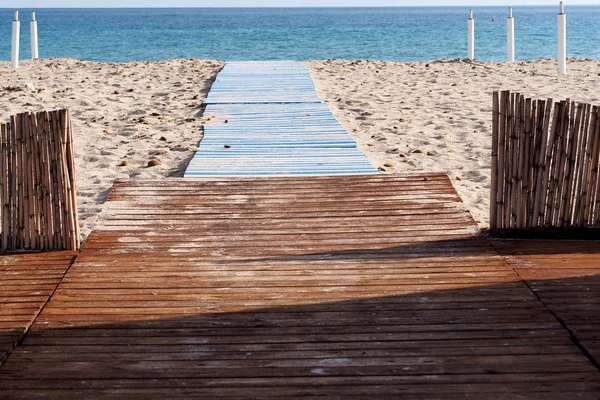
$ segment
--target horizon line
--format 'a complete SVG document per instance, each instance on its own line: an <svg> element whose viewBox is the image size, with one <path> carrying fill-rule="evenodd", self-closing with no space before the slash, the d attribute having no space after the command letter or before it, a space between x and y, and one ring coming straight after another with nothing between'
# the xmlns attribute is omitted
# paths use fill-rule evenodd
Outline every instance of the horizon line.
<svg viewBox="0 0 600 400"><path fill-rule="evenodd" d="M437 7L450 8L462 8L466 7L481 8L492 8L509 7L513 8L534 7L556 7L556 3L546 4L512 5L511 4L499 5L478 5L474 4L454 5L405 5L399 6L383 5L345 6L250 6L204 6L200 7L180 6L127 6L119 7L109 6L105 7L83 6L70 6L60 7L38 6L28 6L0 7L0 10L27 9L122 9L172 9L176 8L185 9L286 9L290 8L299 9L324 8L322 9L332 8L433 8ZM596 4L579 4L570 4L566 7L595 6L600 6L600 3Z"/></svg>

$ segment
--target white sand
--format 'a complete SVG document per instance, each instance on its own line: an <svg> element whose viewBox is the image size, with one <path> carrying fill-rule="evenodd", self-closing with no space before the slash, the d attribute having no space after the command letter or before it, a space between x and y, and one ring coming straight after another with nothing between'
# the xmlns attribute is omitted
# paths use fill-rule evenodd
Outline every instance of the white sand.
<svg viewBox="0 0 600 400"><path fill-rule="evenodd" d="M193 155L202 134L200 114L200 106L211 84L210 80L223 65L217 62L193 60L176 60L151 63L132 62L124 64L83 62L70 59L24 61L16 72L11 72L9 62L0 62L0 120L5 122L16 113L67 108L72 111L76 160L77 191L82 237L88 237L115 178L165 178L171 176L182 177L189 160ZM158 159L161 165L153 167L146 166L151 159ZM128 166L120 166L125 159Z"/></svg>
<svg viewBox="0 0 600 400"><path fill-rule="evenodd" d="M321 98L328 102L335 116L354 137L359 147L377 168L389 162L396 167L385 167L387 173L403 173L419 171L447 172L480 227L488 227L491 151L491 110L492 92L496 90L514 90L535 98L571 99L600 104L600 62L589 60L569 60L567 76L557 76L555 60L539 60L512 64L502 63L471 63L458 60L447 60L417 63L406 63L330 60L307 63Z"/></svg>
<svg viewBox="0 0 600 400"><path fill-rule="evenodd" d="M578 101L600 103L600 61L570 60L568 76L557 77L554 60L542 60L514 64L488 63L467 63L457 60L422 63L403 63L331 60L307 62L320 96L329 103L334 114L353 136L361 149L377 168L391 162L395 167L385 167L387 173L403 173L419 171L441 171L449 174L460 194L481 226L487 226L491 135L491 91L501 89L518 90L529 96L559 99L570 97ZM0 121L7 121L9 116L20 112L70 108L73 114L76 151L76 168L82 236L86 237L92 228L115 178L161 178L182 176L202 134L201 102L205 98L212 79L223 64L213 61L177 60L148 63L133 62L124 64L83 62L70 59L24 61L19 70L11 73L8 62L0 62ZM146 166L153 158L162 163L154 168ZM128 166L120 166L124 159L128 161Z"/></svg>

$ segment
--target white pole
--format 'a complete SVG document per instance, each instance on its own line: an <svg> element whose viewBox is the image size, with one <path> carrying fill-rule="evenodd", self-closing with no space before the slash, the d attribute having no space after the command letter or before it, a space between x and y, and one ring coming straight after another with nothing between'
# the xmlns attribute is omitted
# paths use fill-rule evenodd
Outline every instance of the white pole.
<svg viewBox="0 0 600 400"><path fill-rule="evenodd" d="M566 75L566 15L564 11L564 6L563 2L560 2L560 10L558 16L558 75Z"/></svg>
<svg viewBox="0 0 600 400"><path fill-rule="evenodd" d="M475 59L475 21L473 18L473 10L469 10L469 40L468 53L467 57L470 61Z"/></svg>
<svg viewBox="0 0 600 400"><path fill-rule="evenodd" d="M509 8L508 14L507 25L507 62L515 62L515 56L514 25L514 20L513 15L512 8Z"/></svg>
<svg viewBox="0 0 600 400"><path fill-rule="evenodd" d="M38 41L37 22L35 16L35 12L32 12L31 22L30 22L31 44L31 59L35 59L39 58L38 53Z"/></svg>
<svg viewBox="0 0 600 400"><path fill-rule="evenodd" d="M474 26L473 11L471 10L469 11L468 30L468 57L466 57L470 60L475 60L474 51L475 38L474 31Z"/></svg>
<svg viewBox="0 0 600 400"><path fill-rule="evenodd" d="M20 31L20 23L18 19L18 11L14 11L14 19L12 23L12 38L11 61L11 69L17 69L19 65L19 53Z"/></svg>

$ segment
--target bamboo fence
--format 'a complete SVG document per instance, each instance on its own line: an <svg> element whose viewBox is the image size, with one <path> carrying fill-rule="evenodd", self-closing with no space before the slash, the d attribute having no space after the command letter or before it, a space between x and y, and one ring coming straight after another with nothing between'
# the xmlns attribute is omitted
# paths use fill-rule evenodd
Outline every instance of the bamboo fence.
<svg viewBox="0 0 600 400"><path fill-rule="evenodd" d="M553 103L553 99L537 100L527 98L521 94L504 91L493 93L492 150L492 164L490 222L490 229L551 228L600 228L600 180L599 173L600 151L600 108L587 104L578 104L569 100Z"/></svg>
<svg viewBox="0 0 600 400"><path fill-rule="evenodd" d="M0 124L0 175L0 201L2 205L0 212L0 251L39 251L76 250L80 245L76 199L74 160L71 119L69 110L58 110L53 112L25 113L11 117L10 123Z"/></svg>

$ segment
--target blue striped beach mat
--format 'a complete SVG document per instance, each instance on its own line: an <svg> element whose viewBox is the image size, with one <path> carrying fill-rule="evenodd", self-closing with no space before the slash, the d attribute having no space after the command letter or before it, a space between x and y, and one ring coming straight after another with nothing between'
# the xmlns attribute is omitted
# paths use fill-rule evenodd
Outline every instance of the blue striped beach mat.
<svg viewBox="0 0 600 400"><path fill-rule="evenodd" d="M299 62L237 62L227 64L218 76L206 100L204 135L198 151L186 171L185 177L214 176L284 175L323 175L372 174L377 172L362 153L357 148L356 143L330 112L329 106L318 99L312 80L306 68Z"/></svg>
<svg viewBox="0 0 600 400"><path fill-rule="evenodd" d="M227 63L216 79L204 104L256 103L300 103L321 102L316 94L312 80L308 71L301 62L277 62L239 62Z"/></svg>

